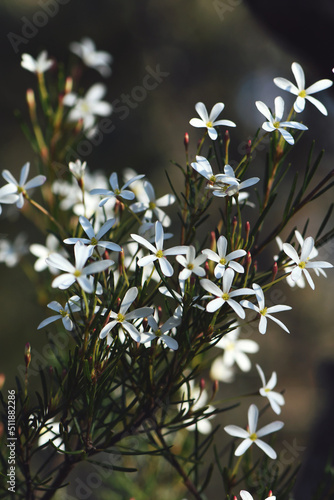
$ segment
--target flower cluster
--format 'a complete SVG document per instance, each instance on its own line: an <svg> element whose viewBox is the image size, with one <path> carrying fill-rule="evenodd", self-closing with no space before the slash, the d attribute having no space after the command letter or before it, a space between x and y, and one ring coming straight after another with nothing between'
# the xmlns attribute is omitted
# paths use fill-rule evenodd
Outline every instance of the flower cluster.
<svg viewBox="0 0 334 500"><path fill-rule="evenodd" d="M274 114L261 100L254 103L267 120L262 126L265 134L250 143L247 153L239 162L229 161L229 134L221 135L218 127L236 127L233 121L217 118L225 107L222 102L216 103L209 114L201 101L194 106L200 118L191 118L190 125L206 129L191 162L186 148L186 166L180 168L184 179L184 192L180 196L171 181L171 192L163 194L142 174L132 171L90 172L88 165L80 160L66 163L63 178L56 178L50 167L57 153L62 161L63 145L56 144L60 129L71 140L81 132L90 135L96 124L96 116L108 116L113 107L103 100L107 88L97 82L83 95L75 89L75 82L68 78L56 108L50 104L43 75L54 64L45 51L34 60L28 53L22 55L22 67L37 75L42 105L50 131L44 135L36 113L30 113L40 159L40 173L29 180L30 163L24 163L18 182L8 169L1 173L7 183L0 188L0 205L14 205L29 217L36 209L42 216L43 243L28 244L19 234L13 244L4 237L0 242L0 261L12 267L25 258L25 264L35 270L51 294L47 307L55 313L40 322L36 329L64 328L76 347L56 368L58 388L36 413L31 411L29 424L34 430L27 448L46 447L49 442L66 456L91 457L99 450L109 451L132 433L147 431L153 444L159 446L171 464L176 464L176 457L168 443L168 436L194 429L197 447L199 433L213 436L216 430L211 422L221 410L213 405L219 382L232 382L237 375L237 368L246 373L253 367L250 356L259 351L259 342L242 336L246 327L258 338L277 327L290 334L289 328L280 319L292 306L272 302L271 288L285 279L289 285L305 286L305 279L314 291L313 275L326 277L325 269L334 267L328 262L317 259L320 233L314 237L295 231L296 244L291 235L284 241L279 237L295 212L323 192L329 177L303 198L312 175L308 173L297 198L292 190L281 222L264 238L264 218L275 198L282 163L295 141L294 132L307 130L306 125L293 120L295 113L301 113L308 99L325 115L326 109L310 95L333 84L325 79L305 89L304 72L298 63L292 65L297 87L283 78L273 79L277 86L298 96L284 122L283 97L276 97ZM277 420L257 430L260 411L252 401L248 409L248 426L225 425L225 433L242 440L235 449L235 455L241 457L254 444L273 460L277 452L262 438L281 429L285 423ZM69 50L87 66L97 70L104 78L111 74L111 54L97 50L92 40L85 38L71 44ZM256 369L260 378L255 396L277 415L286 401L281 392L275 391L277 376L275 370L267 381L264 370L256 363ZM252 152L267 133L274 133L267 179L249 175ZM269 270L258 255L276 239L280 250ZM211 146L206 157L203 148L207 135L214 141L219 138L226 155L213 155ZM203 376L198 384L196 380L208 367L214 382L211 396ZM180 226L172 219L171 205L177 205ZM253 207L252 227L245 215L249 205ZM68 461L66 457L59 466L65 478ZM251 494L241 489L241 500L252 500ZM43 201L44 207L33 197L35 188ZM263 198L256 190L259 183L264 183ZM30 92L30 112L36 104ZM210 218L211 205L218 216ZM44 398L48 395L43 382ZM237 473L238 461L231 478ZM60 365L64 376L58 376ZM294 211L288 210L293 200ZM27 392L27 363L25 385Z"/></svg>

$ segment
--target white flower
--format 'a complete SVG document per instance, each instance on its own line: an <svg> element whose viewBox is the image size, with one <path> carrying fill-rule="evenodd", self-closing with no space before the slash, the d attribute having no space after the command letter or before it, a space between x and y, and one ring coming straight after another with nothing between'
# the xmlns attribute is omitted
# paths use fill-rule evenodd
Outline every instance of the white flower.
<svg viewBox="0 0 334 500"><path fill-rule="evenodd" d="M253 284L252 286L255 292L256 297L258 302L258 306L255 305L247 300L242 300L241 303L242 306L252 310L260 314L259 331L261 334L265 334L267 329L267 318L269 318L276 323L283 329L288 333L290 333L288 329L281 321L274 317L271 313L275 313L293 309L289 306L285 305L276 305L269 307L265 307L265 301L263 291L261 287L257 284Z"/></svg>
<svg viewBox="0 0 334 500"><path fill-rule="evenodd" d="M36 60L30 55L26 53L23 53L22 56L21 66L25 69L31 72L36 73L43 73L47 71L53 64L53 60L48 59L47 51L42 51L38 56Z"/></svg>
<svg viewBox="0 0 334 500"><path fill-rule="evenodd" d="M100 100L104 97L107 89L104 84L96 83L88 90L84 97L79 97L74 93L69 93L65 95L63 100L63 104L72 108L69 113L68 120L72 122L76 122L83 119L83 126L84 130L90 129L95 124L95 115L100 116L107 116L111 114L112 110L112 106L108 103Z"/></svg>
<svg viewBox="0 0 334 500"><path fill-rule="evenodd" d="M45 246L38 244L31 244L29 248L30 252L35 256L38 257L34 265L35 271L40 272L48 268L52 274L58 274L58 269L49 266L46 262L46 258L50 256L50 254L54 253L58 250L59 246L59 242L57 238L53 234L49 234L46 238Z"/></svg>
<svg viewBox="0 0 334 500"><path fill-rule="evenodd" d="M164 324L159 327L158 323L153 316L149 316L147 319L148 324L151 330L150 332L145 332L141 334L141 343L145 343L150 341L158 337L160 341L164 342L170 349L174 350L178 350L178 342L174 338L166 334L171 330L177 327L181 322L181 318L176 316L171 316Z"/></svg>
<svg viewBox="0 0 334 500"><path fill-rule="evenodd" d="M86 66L96 69L104 78L110 76L111 72L110 64L112 63L113 59L111 54L105 51L97 51L95 44L92 39L87 37L83 37L80 42L72 42L69 47L72 52L82 59L82 60Z"/></svg>
<svg viewBox="0 0 334 500"><path fill-rule="evenodd" d="M197 420L196 423L187 426L187 430L191 431L195 431L196 427L201 434L206 435L210 433L212 429L212 425L210 421L216 415L210 415L216 408L212 405L207 405L208 398L208 394L206 390L195 386L194 380L190 379L188 383L185 383L181 386L182 402L179 406L180 411L185 412L185 417L189 412L193 418L184 421L185 424L193 420L194 413L207 406L207 408L202 412L199 413L203 416Z"/></svg>
<svg viewBox="0 0 334 500"><path fill-rule="evenodd" d="M224 171L225 179L228 179L228 181L224 180L224 178L219 178L217 175L214 184L208 184L207 189L213 190L213 194L218 197L233 196L240 193L238 192L242 189L247 188L257 183L260 179L257 177L253 177L241 182L235 176L233 169L230 165L224 165ZM239 200L242 201L242 198Z"/></svg>
<svg viewBox="0 0 334 500"><path fill-rule="evenodd" d="M279 393L272 390L277 384L277 377L276 372L273 372L271 377L267 384L264 373L261 367L256 363L256 367L260 376L263 386L259 391L261 396L268 398L268 400L273 410L277 414L281 414L281 408L279 407L285 404L285 400L282 394Z"/></svg>
<svg viewBox="0 0 334 500"><path fill-rule="evenodd" d="M233 425L229 425L223 428L227 433L235 437L243 438L244 439L239 445L235 451L235 456L242 456L250 446L254 443L272 459L276 459L277 455L273 448L259 438L279 430L284 426L284 423L280 421L276 421L263 427L262 429L256 430L258 421L259 412L256 405L252 404L249 408L248 413L248 430L244 430L243 428Z"/></svg>
<svg viewBox="0 0 334 500"><path fill-rule="evenodd" d="M259 351L259 345L255 341L248 339L239 339L240 329L235 323L236 328L224 335L215 346L221 349L224 349L224 355L216 359L221 359L222 364L227 367L232 367L236 363L243 372L248 372L251 368L251 362L246 354L255 353Z"/></svg>
<svg viewBox="0 0 334 500"><path fill-rule="evenodd" d="M112 311L109 314L111 321L103 327L99 335L100 339L104 339L113 328L118 324L121 329L128 332L134 341L139 342L141 341L141 334L135 326L131 323L129 321L143 318L152 315L154 311L152 307L144 307L136 309L127 313L127 311L138 296L138 289L135 287L131 287L126 293L121 303L118 314Z"/></svg>
<svg viewBox="0 0 334 500"><path fill-rule="evenodd" d="M74 162L69 162L69 169L74 177L79 181L83 179L85 172L85 171L87 164L86 162L80 162L82 161L78 159Z"/></svg>
<svg viewBox="0 0 334 500"><path fill-rule="evenodd" d="M232 176L225 174L213 174L212 168L209 162L205 157L196 155L196 162L191 163L192 168L197 171L197 172L208 180L207 188L213 189L216 184L220 185L220 184L228 187L230 184L237 185L239 181L234 177L234 171ZM215 191L213 193L215 196Z"/></svg>
<svg viewBox="0 0 334 500"><path fill-rule="evenodd" d="M206 272L201 266L206 260L206 255L198 255L196 258L196 251L194 247L190 245L187 251L186 256L180 255L176 256L177 262L185 268L179 273L179 280L187 280L191 275L193 273L201 277L205 276Z"/></svg>
<svg viewBox="0 0 334 500"><path fill-rule="evenodd" d="M15 203L18 201L17 188L12 184L8 184L6 185L1 187L0 190L0 213L1 215L2 211L1 203L6 204L10 204Z"/></svg>
<svg viewBox="0 0 334 500"><path fill-rule="evenodd" d="M7 267L13 267L17 265L23 256L28 253L28 246L26 242L26 235L23 233L18 234L13 243L5 239L0 239L0 261L5 263Z"/></svg>
<svg viewBox="0 0 334 500"><path fill-rule="evenodd" d="M317 107L317 108L322 114L327 115L327 110L321 102L310 95L323 90L324 90L332 86L333 82L328 79L322 79L305 89L305 77L304 72L300 64L293 62L291 68L296 80L297 86L286 79L280 77L274 78L274 82L278 87L291 93L297 96L294 106L295 111L299 113L303 111L305 106L305 100L307 100Z"/></svg>
<svg viewBox="0 0 334 500"><path fill-rule="evenodd" d="M296 281L299 280L303 272L311 288L315 290L315 286L308 269L332 268L334 266L328 262L322 261L310 262L311 255L314 248L314 239L311 237L307 237L304 241L301 249L301 253L300 258L297 252L290 243L283 243L283 250L292 260L296 265L289 269L292 269L291 276L292 280Z"/></svg>
<svg viewBox="0 0 334 500"><path fill-rule="evenodd" d="M90 191L91 196L92 195L100 194L106 196L100 201L99 206L104 206L107 201L112 198L120 197L126 200L134 200L135 196L134 192L126 189L132 183L144 177L144 173L131 178L124 184L122 188L119 187L117 172L116 174L115 172L110 175L109 180L112 190L104 189L94 189Z"/></svg>
<svg viewBox="0 0 334 500"><path fill-rule="evenodd" d="M18 195L18 199L16 203L18 208L22 208L24 204L24 195L27 190L40 186L46 181L46 177L42 175L38 175L27 182L28 177L30 168L30 163L28 162L21 168L19 183L7 169L3 170L2 175L5 180L11 185L16 187L16 192Z"/></svg>
<svg viewBox="0 0 334 500"><path fill-rule="evenodd" d="M80 301L80 296L73 296L66 302L64 309L59 302L55 301L50 302L47 306L50 309L58 313L58 314L50 317L44 320L38 325L37 329L40 329L55 321L62 318L62 322L66 330L72 331L74 327L70 314L81 310L81 308L78 304L78 301Z"/></svg>
<svg viewBox="0 0 334 500"><path fill-rule="evenodd" d="M227 240L224 236L220 236L217 241L217 253L210 249L205 249L201 252L206 255L208 259L212 261L217 262L217 264L214 270L214 274L216 278L221 278L224 274L226 267L228 266L238 273L244 273L244 269L242 265L234 261L233 259L237 259L244 256L247 252L244 250L240 249L233 251L226 255L227 247Z"/></svg>
<svg viewBox="0 0 334 500"><path fill-rule="evenodd" d="M152 254L141 258L138 261L138 265L141 267L151 263L158 260L162 272L165 276L169 277L173 275L173 268L169 262L166 258L166 256L184 254L186 254L188 250L188 246L176 246L166 250L163 249L164 237L164 231L161 223L158 220L155 224L155 247L147 240L141 236L135 234L131 234L131 237L137 242L145 247L152 252Z"/></svg>
<svg viewBox="0 0 334 500"><path fill-rule="evenodd" d="M261 101L256 101L256 106L261 113L266 117L268 121L263 123L262 127L265 131L270 132L277 130L281 133L283 137L289 144L294 145L294 139L290 133L285 130L286 127L291 128L302 130L307 130L308 128L304 125L298 122L292 121L285 122L281 121L283 116L284 110L284 100L279 96L275 98L275 116L272 115L268 107Z"/></svg>
<svg viewBox="0 0 334 500"><path fill-rule="evenodd" d="M206 107L202 102L198 102L195 106L195 108L200 117L201 118L192 118L189 123L193 126L199 128L207 128L209 137L213 140L217 139L218 134L214 127L219 125L226 126L234 127L237 125L235 123L229 120L215 120L218 116L223 110L225 106L223 102L216 103L213 107L209 116Z"/></svg>
<svg viewBox="0 0 334 500"><path fill-rule="evenodd" d="M47 264L60 270L65 271L65 274L60 275L55 278L52 283L53 288L67 289L76 281L83 290L88 293L92 293L94 290L94 282L86 276L97 273L105 270L113 264L113 261L108 259L94 262L84 267L89 257L91 257L92 249L78 242L74 245L75 265L71 263L64 257L58 253L51 254L46 260Z"/></svg>
<svg viewBox="0 0 334 500"><path fill-rule="evenodd" d="M80 224L88 237L89 238L81 238L73 237L65 239L63 243L70 244L74 244L78 241L82 242L83 244L87 244L89 248L93 249L96 247L107 249L111 251L115 251L119 252L123 249L119 245L110 241L99 241L111 228L115 224L115 219L111 219L107 220L96 234L91 224L87 218L83 216L80 216L79 219Z"/></svg>
<svg viewBox="0 0 334 500"><path fill-rule="evenodd" d="M60 422L56 422L53 418L47 421L42 429L41 429L38 441L38 446L42 446L48 444L50 440L56 447L65 452L65 446L62 438L59 434L59 428Z"/></svg>
<svg viewBox="0 0 334 500"><path fill-rule="evenodd" d="M161 222L163 226L167 227L171 225L171 218L159 207L166 207L174 203L176 198L171 194L167 194L160 198L156 199L154 188L150 182L144 181L143 185L145 196L144 198L130 206L130 209L135 213L145 212L144 214L145 220L150 221L152 220L153 214L156 216L157 220Z"/></svg>
<svg viewBox="0 0 334 500"><path fill-rule="evenodd" d="M292 288L296 286L300 288L305 288L306 284L303 275L297 280L296 281L292 280L290 274L292 269L288 267L284 267L284 273L289 274L286 278L286 281L288 285ZM278 235L275 239L280 251L283 251L283 242L282 240ZM278 255L274 255L274 259L276 262L279 258L279 256Z"/></svg>
<svg viewBox="0 0 334 500"><path fill-rule="evenodd" d="M207 279L202 279L200 283L202 287L216 297L207 304L206 309L207 311L212 313L214 312L223 306L225 302L233 309L240 318L245 318L245 312L239 303L232 298L234 297L242 295L247 295L254 294L254 291L248 288L243 288L236 290L230 291L234 277L235 273L230 267L225 272L223 276L223 288L222 290L214 283Z"/></svg>
<svg viewBox="0 0 334 500"><path fill-rule="evenodd" d="M240 493L241 499L244 500L254 500L252 495L248 492L245 490L241 490ZM264 500L276 500L276 496L272 496L271 493L271 492L268 493L271 495Z"/></svg>
<svg viewBox="0 0 334 500"><path fill-rule="evenodd" d="M212 363L210 369L210 379L226 383L232 383L235 379L235 368L232 366L227 366L223 360L223 356L218 356Z"/></svg>

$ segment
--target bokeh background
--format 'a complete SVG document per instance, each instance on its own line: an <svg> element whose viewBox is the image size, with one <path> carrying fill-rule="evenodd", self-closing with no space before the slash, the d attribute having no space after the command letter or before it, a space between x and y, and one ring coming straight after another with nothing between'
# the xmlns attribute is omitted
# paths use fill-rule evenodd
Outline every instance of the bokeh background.
<svg viewBox="0 0 334 500"><path fill-rule="evenodd" d="M68 48L70 42L88 36L94 39L98 49L108 51L113 55L112 76L104 81L108 88L107 100L113 102L142 84L148 66L169 73L160 84L132 109L123 121L116 112L111 118L116 129L83 158L92 170L101 169L108 174L129 167L146 174L161 195L168 191L164 169L177 181L177 172L169 161L184 162L183 136L186 131L190 133L190 154L194 156L200 131L189 126L189 119L196 115L194 104L202 100L210 109L218 100L226 103L223 117L235 121L238 127L231 132L231 160L238 161L243 153L243 146L263 121L253 102L261 100L272 106L276 95L282 95L289 107L293 97L274 86L272 79L278 75L292 80L291 63L297 60L304 68L308 86L321 78L332 78L334 9L333 1L286 0L266 2L259 0L140 0L134 1L108 0L53 0L59 10L34 35L15 45L11 34L24 37L23 27L49 2L42 0L1 0L0 11L2 75L0 81L1 110L0 165L17 174L25 161L35 162L34 155L20 129L14 110L19 109L26 117L25 90L35 85L34 75L20 68L21 53L27 52L35 57L45 48L51 56L67 64L71 57ZM279 439L292 444L295 437L300 448L295 457L296 463L307 452L300 449L311 445L311 431L317 418L332 405L334 380L332 373L334 358L333 323L333 273L329 270L327 279L316 279L316 290L293 290L283 283L280 288L284 302L294 307L284 318L291 331L290 337L273 324L265 337L254 331L252 338L260 343L261 349L254 361L259 362L268 375L274 370L278 371L279 389L285 388L286 404L281 415L286 424ZM36 290L21 265L10 269L0 263L1 288L0 297L0 372L6 374L6 388L12 388L18 365L22 365L24 345L28 340L36 351L41 351L45 342L42 332L35 330L38 323L46 317L46 311L36 302ZM308 103L302 119L309 127L292 156L291 174L285 180L287 190L295 172L304 168L312 139L316 139L315 152L325 149L326 153L319 170L318 180L333 168L334 148L333 134L334 116L334 88L318 94L330 114L326 118ZM315 234L333 197L329 193L322 202L316 202L294 220L283 236L295 225L301 228L310 216L308 235ZM18 232L24 230L30 243L44 240L26 221L1 217L0 236L13 239ZM249 375L239 374L235 386L221 385L219 397L259 385L255 367ZM233 422L245 425L248 400L222 424ZM102 79L96 71L88 69L83 78L85 88ZM329 244L320 249L320 259L334 261L334 246ZM259 152L254 163L254 175L261 176L265 154ZM279 200L272 212L270 224L281 217ZM278 250L272 246L264 257L268 262ZM327 443L334 439L327 428ZM321 375L319 381L316 376L319 365Z"/></svg>

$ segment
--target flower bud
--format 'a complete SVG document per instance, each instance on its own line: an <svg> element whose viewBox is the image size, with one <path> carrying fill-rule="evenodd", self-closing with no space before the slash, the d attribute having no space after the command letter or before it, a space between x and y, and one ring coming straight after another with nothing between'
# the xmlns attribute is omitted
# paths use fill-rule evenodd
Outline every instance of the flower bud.
<svg viewBox="0 0 334 500"><path fill-rule="evenodd" d="M189 134L186 132L184 136L184 144L186 152L188 152L189 138Z"/></svg>
<svg viewBox="0 0 334 500"><path fill-rule="evenodd" d="M251 140L248 140L246 148L246 154L249 159L249 157L250 156L252 149L252 144Z"/></svg>
<svg viewBox="0 0 334 500"><path fill-rule="evenodd" d="M276 277L278 271L278 267L277 262L275 262L272 269L272 281L274 281Z"/></svg>
<svg viewBox="0 0 334 500"><path fill-rule="evenodd" d="M5 382L5 375L2 373L0 373L0 390L1 390Z"/></svg>
<svg viewBox="0 0 334 500"><path fill-rule="evenodd" d="M213 400L217 392L219 387L219 383L218 380L214 380L213 382L212 389L212 400Z"/></svg>
<svg viewBox="0 0 334 500"><path fill-rule="evenodd" d="M216 238L215 231L211 231L210 234L210 249L213 251L215 251L216 247Z"/></svg>
<svg viewBox="0 0 334 500"><path fill-rule="evenodd" d="M25 345L24 357L25 361L26 368L27 370L29 366L31 361L31 346L29 342Z"/></svg>
<svg viewBox="0 0 334 500"><path fill-rule="evenodd" d="M204 378L201 378L200 381L200 391L202 392L204 390L206 383Z"/></svg>
<svg viewBox="0 0 334 500"><path fill-rule="evenodd" d="M28 105L30 111L34 111L35 113L36 108L36 104L34 91L32 89L28 89L26 93L26 97Z"/></svg>
<svg viewBox="0 0 334 500"><path fill-rule="evenodd" d="M224 135L224 139L227 144L229 143L230 139L230 135L228 130L226 130Z"/></svg>
<svg viewBox="0 0 334 500"><path fill-rule="evenodd" d="M160 306L158 306L157 311L158 309L158 314L159 322L161 322L162 318L162 307Z"/></svg>
<svg viewBox="0 0 334 500"><path fill-rule="evenodd" d="M71 77L67 77L65 83L65 94L67 94L71 92L73 87L73 79Z"/></svg>

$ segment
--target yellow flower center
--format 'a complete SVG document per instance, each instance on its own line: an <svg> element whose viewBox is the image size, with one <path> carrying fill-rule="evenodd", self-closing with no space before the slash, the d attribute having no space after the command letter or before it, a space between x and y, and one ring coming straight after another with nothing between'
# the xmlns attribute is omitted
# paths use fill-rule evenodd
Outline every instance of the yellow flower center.
<svg viewBox="0 0 334 500"><path fill-rule="evenodd" d="M74 274L74 275L76 278L81 276L82 272L81 274L81 271L76 269L73 274Z"/></svg>
<svg viewBox="0 0 334 500"><path fill-rule="evenodd" d="M228 293L223 293L222 297L225 301L229 300L230 297Z"/></svg>
<svg viewBox="0 0 334 500"><path fill-rule="evenodd" d="M213 123L210 121L209 120L206 124L206 125L208 128L212 128L213 127Z"/></svg>
<svg viewBox="0 0 334 500"><path fill-rule="evenodd" d="M209 180L210 182L215 183L216 181L216 176L212 175Z"/></svg>
<svg viewBox="0 0 334 500"><path fill-rule="evenodd" d="M121 323L125 320L125 316L120 313L118 313L117 316L117 318L116 318L119 323Z"/></svg>
<svg viewBox="0 0 334 500"><path fill-rule="evenodd" d="M264 316L266 315L267 311L267 307L263 308L265 309L260 310L260 314Z"/></svg>
<svg viewBox="0 0 334 500"><path fill-rule="evenodd" d="M156 254L157 258L162 258L163 256L163 251L162 250L158 250Z"/></svg>
<svg viewBox="0 0 334 500"><path fill-rule="evenodd" d="M62 317L66 317L68 314L64 309L60 309L60 311L59 312Z"/></svg>
<svg viewBox="0 0 334 500"><path fill-rule="evenodd" d="M20 186L17 186L17 193L21 193L24 192L24 188Z"/></svg>
<svg viewBox="0 0 334 500"><path fill-rule="evenodd" d="M280 122L279 121L275 121L274 120L273 125L275 128L279 128L280 124Z"/></svg>
<svg viewBox="0 0 334 500"><path fill-rule="evenodd" d="M256 433L252 433L249 437L252 441L255 441L257 438L257 434Z"/></svg>
<svg viewBox="0 0 334 500"><path fill-rule="evenodd" d="M191 263L190 262L187 266L187 267L189 270L193 270L194 269L194 265Z"/></svg>
<svg viewBox="0 0 334 500"><path fill-rule="evenodd" d="M269 394L270 390L269 388L265 388L264 390L267 394L268 392Z"/></svg>
<svg viewBox="0 0 334 500"><path fill-rule="evenodd" d="M158 337L159 337L163 334L161 334L161 330L159 329L158 329L153 333Z"/></svg>
<svg viewBox="0 0 334 500"><path fill-rule="evenodd" d="M149 209L154 210L156 207L156 203L152 201L149 203Z"/></svg>
<svg viewBox="0 0 334 500"><path fill-rule="evenodd" d="M118 189L115 189L114 194L116 195L120 195L121 193L122 192Z"/></svg>
<svg viewBox="0 0 334 500"><path fill-rule="evenodd" d="M90 242L92 245L97 245L98 241L95 237L93 237Z"/></svg>
<svg viewBox="0 0 334 500"><path fill-rule="evenodd" d="M221 265L225 265L227 262L225 258L221 258L219 262Z"/></svg>
<svg viewBox="0 0 334 500"><path fill-rule="evenodd" d="M305 95L307 95L305 90L303 90L299 92L298 96L304 98L307 96Z"/></svg>
<svg viewBox="0 0 334 500"><path fill-rule="evenodd" d="M306 262L305 261L301 261L298 265L301 269L304 269L306 266Z"/></svg>

